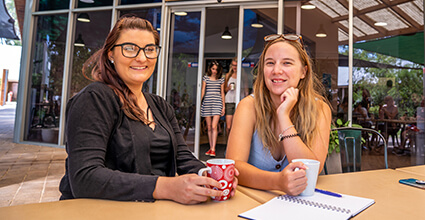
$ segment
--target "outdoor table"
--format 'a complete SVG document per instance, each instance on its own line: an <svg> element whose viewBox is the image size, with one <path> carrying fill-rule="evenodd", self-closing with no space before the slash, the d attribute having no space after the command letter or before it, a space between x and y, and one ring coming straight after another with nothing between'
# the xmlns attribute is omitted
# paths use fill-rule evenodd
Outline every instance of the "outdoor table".
<svg viewBox="0 0 425 220"><path fill-rule="evenodd" d="M172 201L164 200L158 200L152 203L144 202L124 202L94 199L75 199L53 202L30 204L5 207L0 208L0 218L10 220L19 220L26 219L37 220L41 219L86 220L102 220L133 219L147 219L151 220L160 219L200 219L204 220L233 219L240 219L237 215L261 204L243 193L237 191L235 196L228 201L218 202L210 201L195 205L183 205Z"/></svg>
<svg viewBox="0 0 425 220"><path fill-rule="evenodd" d="M425 180L425 165L419 165L417 166L413 166L400 168L396 168L397 171L400 171L414 174L423 176L422 179Z"/></svg>
<svg viewBox="0 0 425 220"><path fill-rule="evenodd" d="M383 170L364 171L339 174L325 175L319 176L317 183L317 188L339 193L373 199L376 200L374 204L353 218L355 219L425 219L424 207L425 201L425 190L398 183L399 179L412 178L423 178L423 176L391 169L381 169ZM259 202L264 203L275 197L284 193L277 190L265 191L267 190L259 190L241 186L238 186L238 190L249 196Z"/></svg>

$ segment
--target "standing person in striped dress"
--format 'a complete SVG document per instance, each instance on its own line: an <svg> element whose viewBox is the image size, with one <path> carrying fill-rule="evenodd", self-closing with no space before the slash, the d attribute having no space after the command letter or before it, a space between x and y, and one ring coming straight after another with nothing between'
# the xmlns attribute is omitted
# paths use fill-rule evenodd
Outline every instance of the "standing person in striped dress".
<svg viewBox="0 0 425 220"><path fill-rule="evenodd" d="M208 136L210 148L205 154L213 157L217 156L215 150L218 133L217 127L220 117L224 115L224 80L222 77L222 72L223 68L217 61L213 61L209 66L206 75L203 77L201 99L203 100L201 108L201 116L205 117L207 125L208 132Z"/></svg>

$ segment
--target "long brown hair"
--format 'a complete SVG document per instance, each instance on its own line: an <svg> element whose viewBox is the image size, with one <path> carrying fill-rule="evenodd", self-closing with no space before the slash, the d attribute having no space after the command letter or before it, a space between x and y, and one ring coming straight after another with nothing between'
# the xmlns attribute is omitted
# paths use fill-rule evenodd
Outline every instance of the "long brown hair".
<svg viewBox="0 0 425 220"><path fill-rule="evenodd" d="M213 75L212 74L211 68L215 65L217 66L217 70L216 79L220 79L222 77L223 67L215 60L211 62L208 67L206 75L209 76Z"/></svg>
<svg viewBox="0 0 425 220"><path fill-rule="evenodd" d="M319 114L323 111L322 106L319 102L319 100L328 103L326 99L323 96L324 87L315 74L312 69L312 62L310 58L300 42L296 41L290 41L279 38L271 42L267 43L260 57L258 65L258 74L255 82L254 83L254 95L255 109L257 120L256 127L264 146L273 152L278 144L277 137L272 129L277 127L276 123L277 119L276 108L273 104L270 94L270 92L266 86L264 79L264 71L265 55L270 46L279 42L284 42L290 44L298 51L302 65L307 67L305 78L300 80L297 87L299 90L299 95L298 100L291 112L290 118L304 143L309 147L311 146L313 138L319 134L318 123Z"/></svg>
<svg viewBox="0 0 425 220"><path fill-rule="evenodd" d="M85 74L91 70L91 77L96 81L102 82L108 85L116 93L120 100L122 105L122 109L125 115L130 118L137 121L141 121L146 124L151 124L146 117L146 113L137 106L137 98L135 95L127 86L119 76L113 64L108 60L108 53L115 44L123 30L132 29L150 31L153 35L155 40L155 44L159 46L159 35L150 22L144 19L134 16L128 17L126 16L117 21L113 28L108 35L102 48L91 56L83 65L83 73Z"/></svg>

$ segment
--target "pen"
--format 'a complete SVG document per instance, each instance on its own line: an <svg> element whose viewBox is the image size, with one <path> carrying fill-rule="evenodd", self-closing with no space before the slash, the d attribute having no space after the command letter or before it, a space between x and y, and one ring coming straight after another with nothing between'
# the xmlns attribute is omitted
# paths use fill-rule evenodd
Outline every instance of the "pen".
<svg viewBox="0 0 425 220"><path fill-rule="evenodd" d="M338 197L342 197L342 195L340 195L340 194L328 191L319 189L316 188L315 191L316 192L331 196Z"/></svg>

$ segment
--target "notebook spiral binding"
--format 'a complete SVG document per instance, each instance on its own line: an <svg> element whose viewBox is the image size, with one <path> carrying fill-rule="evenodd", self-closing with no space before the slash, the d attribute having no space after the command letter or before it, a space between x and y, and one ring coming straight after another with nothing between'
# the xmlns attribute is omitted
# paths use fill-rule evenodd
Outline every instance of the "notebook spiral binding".
<svg viewBox="0 0 425 220"><path fill-rule="evenodd" d="M325 204L317 202L306 200L301 198L288 195L282 195L278 197L279 199L294 203L315 207L329 210L343 213L350 214L351 211L348 209L343 208L335 206Z"/></svg>

